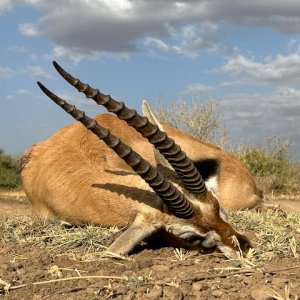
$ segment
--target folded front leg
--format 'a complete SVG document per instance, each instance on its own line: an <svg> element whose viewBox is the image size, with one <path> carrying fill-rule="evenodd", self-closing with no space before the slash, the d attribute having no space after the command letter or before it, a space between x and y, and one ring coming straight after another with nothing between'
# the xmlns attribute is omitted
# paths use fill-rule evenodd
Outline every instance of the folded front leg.
<svg viewBox="0 0 300 300"><path fill-rule="evenodd" d="M109 247L106 251L116 253L114 254L124 255L128 253L133 250L135 246L148 237L154 233L159 229L159 226L152 224L148 221L141 215L137 215L133 222L128 227L125 231L121 233Z"/></svg>

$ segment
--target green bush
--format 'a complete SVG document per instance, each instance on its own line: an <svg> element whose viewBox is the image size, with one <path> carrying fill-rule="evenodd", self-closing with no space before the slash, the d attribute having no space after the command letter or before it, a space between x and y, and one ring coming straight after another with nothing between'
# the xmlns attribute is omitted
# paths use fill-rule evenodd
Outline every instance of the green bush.
<svg viewBox="0 0 300 300"><path fill-rule="evenodd" d="M20 187L20 178L18 170L18 165L16 160L10 156L4 154L3 150L0 149L0 189L12 189Z"/></svg>
<svg viewBox="0 0 300 300"><path fill-rule="evenodd" d="M299 192L300 188L300 164L291 160L288 153L290 142L281 140L277 138L273 138L266 142L266 146L242 146L234 150L234 155L248 166L251 172L263 188L268 192L284 193L289 192Z"/></svg>

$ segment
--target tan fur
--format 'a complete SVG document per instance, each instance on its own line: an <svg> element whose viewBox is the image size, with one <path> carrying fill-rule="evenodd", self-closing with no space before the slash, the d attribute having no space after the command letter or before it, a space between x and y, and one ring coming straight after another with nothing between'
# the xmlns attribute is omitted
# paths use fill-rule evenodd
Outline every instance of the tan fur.
<svg viewBox="0 0 300 300"><path fill-rule="evenodd" d="M237 236L249 246L248 240L237 232L227 223L220 218L220 211L218 201L208 193L207 199L195 200L193 195L188 197L193 203L197 212L192 221L179 219L169 214L167 209L161 200L141 178L137 175L110 149L91 132L78 122L61 129L46 140L34 145L23 157L23 166L21 174L24 189L31 203L35 214L44 218L56 218L74 224L83 224L90 223L108 226L113 225L121 227L127 226L127 230L122 233L108 249L113 252L123 254L128 253L138 243L143 239L159 231L168 241L173 240L173 244L187 244L177 240L181 230L193 228L201 236L213 231L222 241L219 248L234 248L229 237L233 235ZM217 157L221 160L221 172L225 172L228 177L233 172L252 177L246 169L229 156L224 154L216 147L201 142L167 125L165 127L168 134L179 143L192 159L197 159L210 156ZM96 121L104 127L109 128L113 134L117 136L152 164L156 165L153 148L142 136L124 122L109 114L103 114L95 117ZM236 201L238 195L231 186L238 186L242 180L234 184L236 174L232 175L227 184L224 173L224 184L220 187L226 192L225 203L233 209L241 208L241 202L230 204L230 192L234 195L232 199ZM234 163L234 170L226 160L231 159ZM202 247L190 244L190 248L194 249ZM183 190L185 194L189 193Z"/></svg>
<svg viewBox="0 0 300 300"><path fill-rule="evenodd" d="M54 174L59 173L60 169L66 168L65 164L69 165L71 160L74 172L70 172L69 177L61 179L63 187L70 182L71 177L75 182L79 181L78 188L82 189L82 177L88 184L93 185L91 199L101 191L101 197L113 197L112 192L108 188L103 190L101 186L112 184L118 185L122 188L132 187L129 193L132 198L139 195L139 188L147 190L147 185L122 160L101 141L79 123L74 123L60 130L50 138L38 144L33 145L31 149L27 150L22 159L22 171L25 164L27 167L22 173L24 189L33 200L33 207L47 215L57 215L53 210L59 210L58 206L44 204L44 189L45 185L39 181L46 176L41 176L49 173L48 179L51 184L53 173L53 169L57 170ZM235 210L251 208L262 205L262 193L257 187L254 180L246 166L232 156L213 145L197 139L165 123L164 128L168 135L176 141L192 160L215 158L220 161L220 168L218 192L218 198L223 207L230 210ZM156 165L153 148L151 144L131 127L111 114L101 114L95 118L104 127L110 128L111 132L119 137L152 164ZM72 182L69 193L76 193ZM34 190L29 190L27 186L35 186ZM117 195L118 199L125 196ZM68 157L67 162L62 159ZM94 215L91 220L95 219Z"/></svg>
<svg viewBox="0 0 300 300"><path fill-rule="evenodd" d="M140 196L143 192L142 201L151 206L153 210L161 210L162 203L155 194L151 192L147 184L137 175L120 158L92 133L79 123L75 123L65 127L46 140L35 145L30 152L30 158L21 174L24 189L36 213L43 217L57 217L71 223L89 223L124 226L131 215L139 206L142 211L145 204L140 202ZM105 127L110 128L112 133L117 134L125 142L131 144L131 137L140 139L132 148L140 153L145 151L147 158L153 155L151 147L147 147L148 142L125 123L110 115L97 115L96 120ZM113 205L108 215L107 211L107 204L113 200ZM69 199L61 199L62 195L67 195ZM65 208L71 205L72 211ZM124 210L114 209L121 206ZM123 127L128 127L126 133Z"/></svg>
<svg viewBox="0 0 300 300"><path fill-rule="evenodd" d="M164 128L169 137L174 139L176 143L180 145L190 158L195 161L202 159L218 159L220 163L220 170L218 184L218 198L223 207L229 210L250 209L261 205L263 196L261 191L257 187L255 182L247 167L231 155L223 151L214 145L205 142L195 138L169 125L164 124Z"/></svg>

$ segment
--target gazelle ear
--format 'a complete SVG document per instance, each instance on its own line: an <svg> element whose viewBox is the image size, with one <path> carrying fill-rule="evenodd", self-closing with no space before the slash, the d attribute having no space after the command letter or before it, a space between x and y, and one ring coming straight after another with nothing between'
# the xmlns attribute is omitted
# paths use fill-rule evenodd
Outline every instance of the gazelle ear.
<svg viewBox="0 0 300 300"><path fill-rule="evenodd" d="M165 130L162 124L158 121L153 112L149 104L146 100L143 100L142 103L142 110L143 116L147 117L149 121L153 124L158 126L159 129L163 132L165 132ZM174 170L173 168L165 158L161 155L159 151L153 147L155 159L157 164L161 164L163 166L168 168L169 169Z"/></svg>
<svg viewBox="0 0 300 300"><path fill-rule="evenodd" d="M161 131L165 132L163 125L158 121L153 112L149 104L146 100L143 100L142 103L142 110L143 116L147 117L149 121L153 124L158 126L158 127Z"/></svg>

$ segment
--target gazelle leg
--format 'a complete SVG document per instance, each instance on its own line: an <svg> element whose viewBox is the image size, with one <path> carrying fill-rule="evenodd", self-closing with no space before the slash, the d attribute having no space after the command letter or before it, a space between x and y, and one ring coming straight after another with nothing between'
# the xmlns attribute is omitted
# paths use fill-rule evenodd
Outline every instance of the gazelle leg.
<svg viewBox="0 0 300 300"><path fill-rule="evenodd" d="M286 212L279 206L281 205L269 203L264 202L262 203L261 203L255 207L255 210L260 211L266 211L271 210L279 213L280 215L285 216L286 216Z"/></svg>
<svg viewBox="0 0 300 300"><path fill-rule="evenodd" d="M122 233L118 236L112 244L108 247L107 251L122 255L126 254L133 250L136 245L151 235L159 229L158 227L148 222L141 216L137 216L131 225Z"/></svg>

